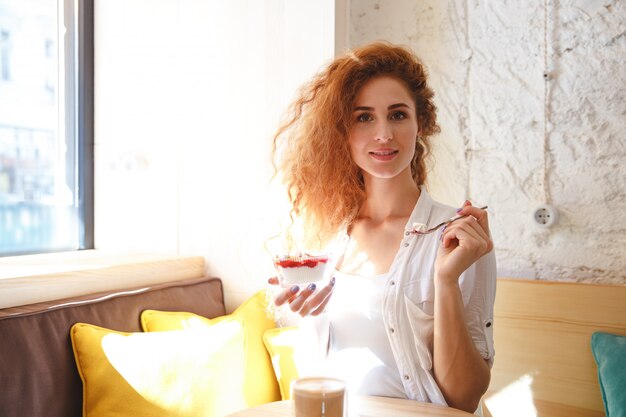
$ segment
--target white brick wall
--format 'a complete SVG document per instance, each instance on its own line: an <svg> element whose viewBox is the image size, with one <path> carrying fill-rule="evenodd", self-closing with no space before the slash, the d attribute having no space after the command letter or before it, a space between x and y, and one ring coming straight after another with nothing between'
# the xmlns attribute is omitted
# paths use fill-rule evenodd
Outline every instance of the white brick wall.
<svg viewBox="0 0 626 417"><path fill-rule="evenodd" d="M626 284L626 44L626 9L624 2L588 0L548 1L547 52L550 72L547 140L544 140L544 50L546 34L544 30L545 2L500 2L448 0L352 0L349 4L349 46L382 39L411 46L421 57L431 72L431 82L436 94L442 133L436 138L435 157L429 183L433 195L442 201L458 206L467 196L478 203L489 204L500 276ZM533 224L532 213L536 207L547 201L560 211L560 222L550 230L540 228Z"/></svg>

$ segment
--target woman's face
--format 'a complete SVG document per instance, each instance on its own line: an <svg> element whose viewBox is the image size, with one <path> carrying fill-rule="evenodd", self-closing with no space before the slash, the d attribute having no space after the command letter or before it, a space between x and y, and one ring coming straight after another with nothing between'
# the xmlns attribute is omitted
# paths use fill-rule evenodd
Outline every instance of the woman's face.
<svg viewBox="0 0 626 417"><path fill-rule="evenodd" d="M405 85L396 79L388 76L380 76L370 80L361 88L357 94L353 110L351 126L348 139L352 158L361 169L364 176L371 176L377 178L394 178L407 171L410 177L410 165L415 152L415 143L419 128L416 118L415 104Z"/></svg>

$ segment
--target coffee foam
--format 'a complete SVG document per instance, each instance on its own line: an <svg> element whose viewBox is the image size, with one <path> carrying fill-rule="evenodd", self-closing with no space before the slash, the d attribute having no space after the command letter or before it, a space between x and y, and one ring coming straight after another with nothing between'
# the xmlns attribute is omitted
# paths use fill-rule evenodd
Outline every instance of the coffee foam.
<svg viewBox="0 0 626 417"><path fill-rule="evenodd" d="M328 394L333 393L337 393L342 394L345 389L345 384L343 381L325 378L307 378L299 380L294 386L294 389L300 392L305 393L314 393L318 394L324 392Z"/></svg>

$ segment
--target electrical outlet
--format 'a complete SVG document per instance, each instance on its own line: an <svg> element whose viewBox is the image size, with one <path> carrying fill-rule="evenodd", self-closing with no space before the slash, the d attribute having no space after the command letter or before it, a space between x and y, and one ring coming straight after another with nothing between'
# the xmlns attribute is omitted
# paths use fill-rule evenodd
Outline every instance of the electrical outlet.
<svg viewBox="0 0 626 417"><path fill-rule="evenodd" d="M535 209L533 216L535 223L541 227L548 228L553 226L558 220L558 210L554 207L550 205L541 205Z"/></svg>

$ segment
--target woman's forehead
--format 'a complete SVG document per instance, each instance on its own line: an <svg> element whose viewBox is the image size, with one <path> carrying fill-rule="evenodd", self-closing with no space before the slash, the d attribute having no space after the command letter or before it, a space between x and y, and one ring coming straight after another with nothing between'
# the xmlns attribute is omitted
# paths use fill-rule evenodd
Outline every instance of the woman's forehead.
<svg viewBox="0 0 626 417"><path fill-rule="evenodd" d="M367 81L357 92L355 99L355 106L370 106L374 104L379 104L388 103L392 104L402 102L410 106L414 104L412 96L404 83L400 80L391 76L378 76Z"/></svg>

